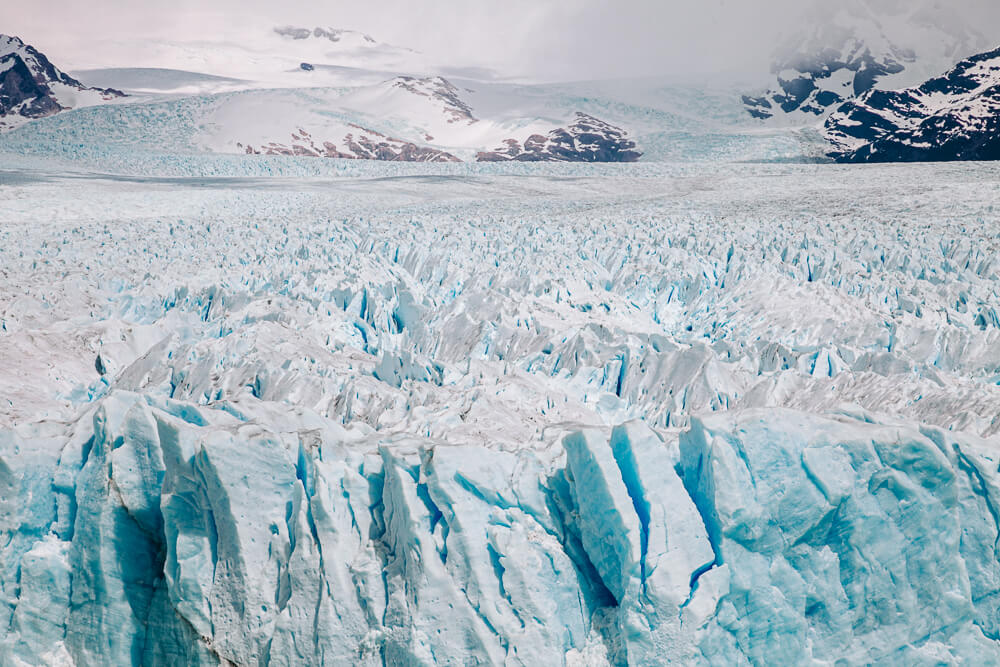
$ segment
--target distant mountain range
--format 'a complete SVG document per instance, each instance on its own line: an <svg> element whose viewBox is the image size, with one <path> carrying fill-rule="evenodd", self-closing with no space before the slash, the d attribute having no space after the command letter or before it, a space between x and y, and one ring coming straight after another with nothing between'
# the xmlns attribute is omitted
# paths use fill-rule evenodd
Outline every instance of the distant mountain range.
<svg viewBox="0 0 1000 667"><path fill-rule="evenodd" d="M167 69L139 68L89 71L84 73L95 80L127 82L136 102L192 96L199 98L198 114L185 129L195 147L212 152L399 161L561 161L606 162L638 160L641 154L627 130L582 111L548 106L545 99L519 98L510 90L490 83L468 82L477 88L461 87L442 76L387 75L379 71L339 66L345 56L354 62L370 54L376 64L383 64L388 54L404 54L407 50L381 44L367 34L337 29L280 27L273 31L281 43L276 60L293 63L305 55L312 59L286 72L286 79L297 86L279 90L258 82ZM0 129L11 129L26 122L83 105L107 103L125 96L119 89L88 87L57 69L40 53L17 38L1 37L5 51L0 64ZM332 71L355 85L327 87L323 75ZM175 122L179 117L168 115L158 122ZM485 108L475 109L478 100L485 101ZM559 118L570 119L560 126Z"/></svg>
<svg viewBox="0 0 1000 667"><path fill-rule="evenodd" d="M601 83L523 85L418 72L419 53L383 44L364 33L328 28L278 27L261 38L274 52L259 47L248 63L280 79L240 79L191 71L151 68L124 68L84 71L78 79L57 69L41 52L16 37L0 36L0 132L17 132L20 127L72 109L116 104L115 110L80 125L62 124L61 137L95 134L96 143L106 143L107 132L144 146L162 126L177 151L399 161L562 162L635 162L651 149L658 160L671 155L669 141L691 141L688 130L671 126L692 121L688 117L712 112L706 109L655 106L656 85L637 94L609 85L610 97L595 95ZM882 20L864 0L850 0L830 10L832 18L788 47L775 63L777 86L763 95L742 97L746 112L763 121L783 125L822 127L830 157L843 162L1000 159L1000 50L955 57L983 39L965 25L949 21L947 13L896 6L910 32ZM415 65L408 73L388 72L378 68L393 60ZM742 112L727 98L710 98L737 117ZM142 102L166 105L154 115L140 112ZM819 158L823 144L810 137L808 154ZM370 56L375 68L358 68ZM708 120L706 137L714 131Z"/></svg>

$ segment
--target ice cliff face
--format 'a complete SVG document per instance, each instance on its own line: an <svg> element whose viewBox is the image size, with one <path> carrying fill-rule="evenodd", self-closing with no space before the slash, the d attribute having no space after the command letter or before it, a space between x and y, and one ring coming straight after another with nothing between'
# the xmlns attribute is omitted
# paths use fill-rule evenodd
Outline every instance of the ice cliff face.
<svg viewBox="0 0 1000 667"><path fill-rule="evenodd" d="M994 450L974 438L932 428L876 423L864 415L827 418L774 410L697 420L668 443L640 422L568 434L561 458L546 462L530 451L507 452L406 437L376 445L365 433L290 414L276 431L234 405L211 407L114 391L58 438L50 426L6 432L0 448L4 506L0 622L7 630L0 651L5 664L419 664L781 664L819 662L933 664L1000 660L998 525L1000 486Z"/></svg>
<svg viewBox="0 0 1000 667"><path fill-rule="evenodd" d="M827 120L825 133L832 144L834 157L845 162L880 162L970 160L1000 160L1000 48L964 60L944 75L933 78L914 88L892 91L874 91L842 106Z"/></svg>

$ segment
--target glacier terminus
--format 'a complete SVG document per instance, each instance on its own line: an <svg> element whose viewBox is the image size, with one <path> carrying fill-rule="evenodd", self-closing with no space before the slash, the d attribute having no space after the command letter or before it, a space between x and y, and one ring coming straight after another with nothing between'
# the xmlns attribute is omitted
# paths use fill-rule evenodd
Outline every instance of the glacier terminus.
<svg viewBox="0 0 1000 667"><path fill-rule="evenodd" d="M345 28L277 24L239 41L149 41L132 61L103 67L32 38L0 36L0 666L317 666L1000 665L1000 162L968 160L995 157L1000 58L987 24L967 25L937 4L854 0L837 4L781 48L761 90L641 77L553 82L461 66Z"/></svg>

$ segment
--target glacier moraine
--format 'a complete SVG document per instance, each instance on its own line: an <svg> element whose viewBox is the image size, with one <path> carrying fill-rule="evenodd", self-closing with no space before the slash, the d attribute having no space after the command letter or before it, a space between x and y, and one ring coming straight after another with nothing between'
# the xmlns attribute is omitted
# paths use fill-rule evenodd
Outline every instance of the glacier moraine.
<svg viewBox="0 0 1000 667"><path fill-rule="evenodd" d="M981 164L840 167L831 165L436 166L350 165L341 175L231 177L221 157L201 178L108 176L37 162L0 177L0 665L237 665L1000 664L1000 167Z"/></svg>

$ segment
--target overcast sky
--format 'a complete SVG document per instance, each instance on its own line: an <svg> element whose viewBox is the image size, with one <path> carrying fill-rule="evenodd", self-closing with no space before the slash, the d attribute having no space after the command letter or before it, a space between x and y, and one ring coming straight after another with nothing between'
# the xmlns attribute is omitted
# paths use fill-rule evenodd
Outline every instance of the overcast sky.
<svg viewBox="0 0 1000 667"><path fill-rule="evenodd" d="M63 69L72 70L83 65L122 66L123 50L104 47L103 43L166 39L235 41L251 39L275 25L329 26L361 30L382 41L423 51L437 60L458 66L497 66L508 73L546 78L583 78L625 75L669 74L695 76L722 71L747 72L765 69L777 35L798 29L803 0L423 0L308 0L35 0L31 2L0 0L0 32L17 34L49 55ZM1000 44L1000 0L953 0L938 2L951 11L969 17ZM868 0L876 3L912 5L913 0Z"/></svg>

